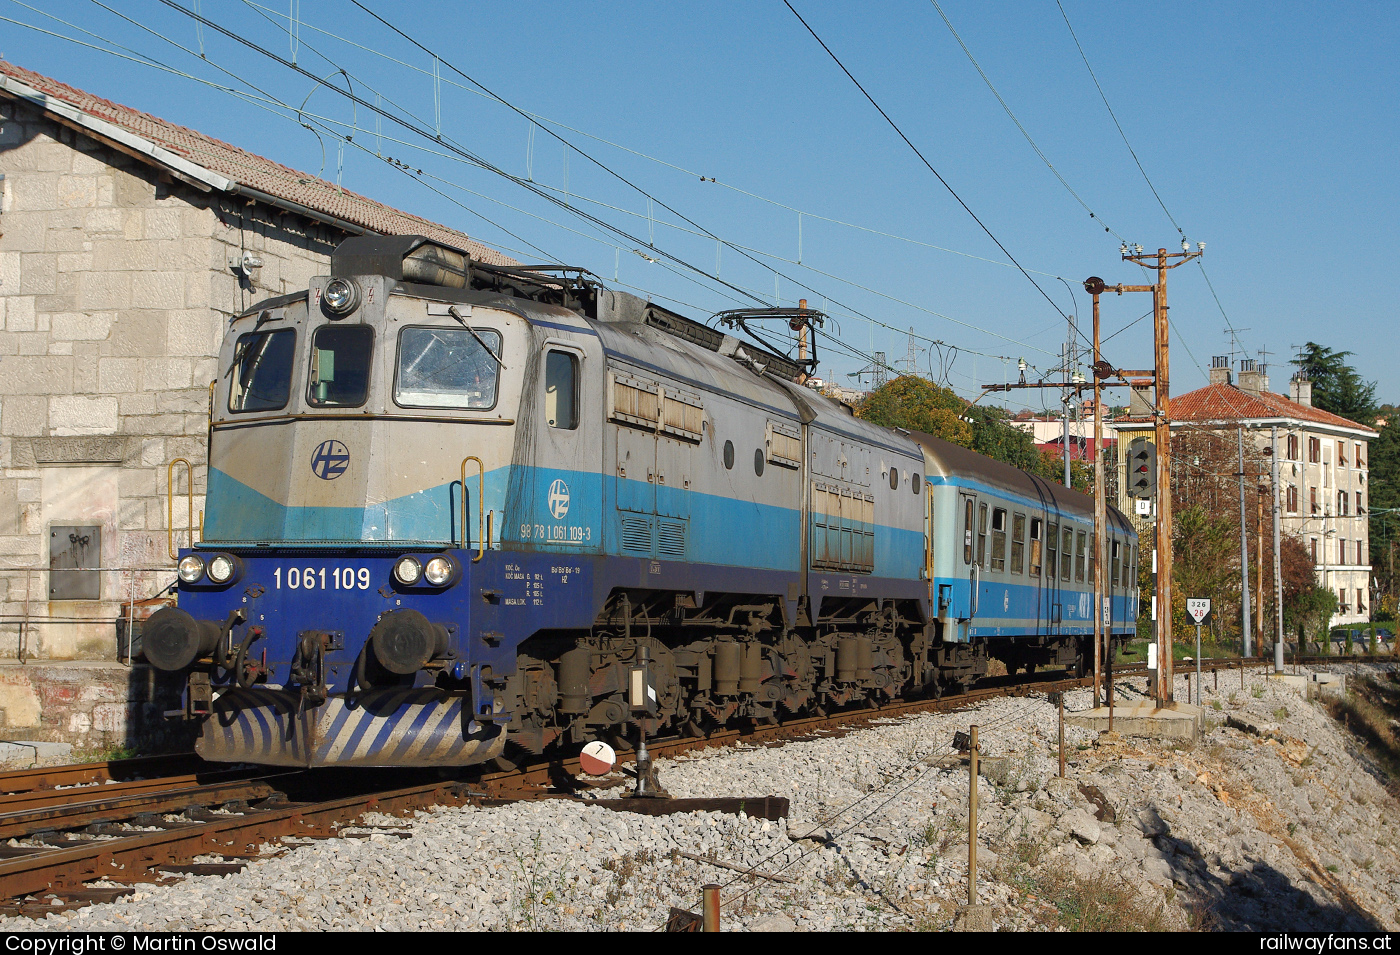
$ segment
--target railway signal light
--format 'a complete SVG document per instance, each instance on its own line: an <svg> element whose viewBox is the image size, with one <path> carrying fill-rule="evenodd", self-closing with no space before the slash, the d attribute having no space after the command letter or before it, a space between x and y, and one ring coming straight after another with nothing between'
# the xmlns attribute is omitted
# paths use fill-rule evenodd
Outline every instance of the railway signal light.
<svg viewBox="0 0 1400 955"><path fill-rule="evenodd" d="M1143 438L1137 438L1131 443L1128 454L1128 495L1137 499L1150 499L1155 495L1157 482L1156 475L1156 460L1157 454L1155 444Z"/></svg>

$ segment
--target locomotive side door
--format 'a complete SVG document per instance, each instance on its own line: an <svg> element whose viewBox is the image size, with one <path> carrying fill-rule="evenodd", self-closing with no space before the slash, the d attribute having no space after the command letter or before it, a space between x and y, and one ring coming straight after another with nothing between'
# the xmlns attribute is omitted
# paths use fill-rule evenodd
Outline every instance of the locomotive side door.
<svg viewBox="0 0 1400 955"><path fill-rule="evenodd" d="M594 365L601 361L596 337L581 335L566 336L555 333L543 342L539 351L539 407L535 426L539 448L534 462L540 476L535 482L539 496L534 509L547 530L541 543L572 551L599 551L602 545L602 417L598 412L602 399L600 381Z"/></svg>

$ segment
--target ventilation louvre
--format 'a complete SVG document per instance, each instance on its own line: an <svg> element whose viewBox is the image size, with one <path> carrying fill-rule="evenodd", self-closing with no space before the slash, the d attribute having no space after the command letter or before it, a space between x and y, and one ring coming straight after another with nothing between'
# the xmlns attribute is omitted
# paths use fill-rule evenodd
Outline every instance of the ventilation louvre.
<svg viewBox="0 0 1400 955"><path fill-rule="evenodd" d="M658 552L660 556L681 559L685 557L686 547L687 525L685 521L667 520L663 519L659 521L658 534Z"/></svg>

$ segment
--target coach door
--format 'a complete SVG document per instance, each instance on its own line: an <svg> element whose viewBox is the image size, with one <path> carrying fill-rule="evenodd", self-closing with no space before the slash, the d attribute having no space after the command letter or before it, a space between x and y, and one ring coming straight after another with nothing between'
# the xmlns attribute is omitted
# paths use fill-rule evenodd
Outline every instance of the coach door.
<svg viewBox="0 0 1400 955"><path fill-rule="evenodd" d="M960 493L960 517L962 541L961 552L963 570L968 576L968 590L967 617L977 616L980 600L981 563L985 556L985 504L979 510L975 494Z"/></svg>

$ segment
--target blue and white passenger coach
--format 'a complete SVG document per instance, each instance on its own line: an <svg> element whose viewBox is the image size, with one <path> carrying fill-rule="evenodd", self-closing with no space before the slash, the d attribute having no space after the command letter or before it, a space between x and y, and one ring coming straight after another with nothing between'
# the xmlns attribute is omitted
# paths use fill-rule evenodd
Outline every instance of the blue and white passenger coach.
<svg viewBox="0 0 1400 955"><path fill-rule="evenodd" d="M875 427L805 386L799 363L629 295L604 289L570 269L488 267L418 236L348 239L309 289L262 302L231 322L213 395L204 540L180 554L178 606L155 613L144 628L145 655L155 667L187 676L185 718L202 722L198 750L208 759L294 765L464 765L620 734L629 719L627 672L647 646L659 700L649 728L701 733L735 719L756 720L942 690L985 673L989 655L1016 669L1056 663L1082 668L1092 631L1091 500L933 437ZM1119 640L1134 630L1136 537L1111 508L1110 629Z"/></svg>

